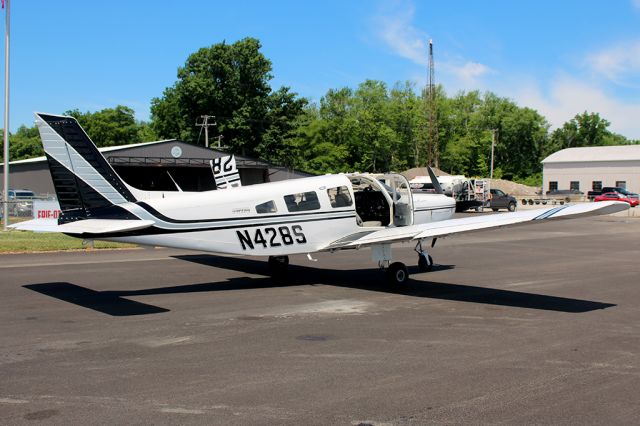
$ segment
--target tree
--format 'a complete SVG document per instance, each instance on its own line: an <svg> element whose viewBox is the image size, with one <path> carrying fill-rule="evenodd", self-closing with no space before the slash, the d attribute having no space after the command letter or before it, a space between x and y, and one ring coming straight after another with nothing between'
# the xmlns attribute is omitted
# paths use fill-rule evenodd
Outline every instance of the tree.
<svg viewBox="0 0 640 426"><path fill-rule="evenodd" d="M136 122L133 109L120 105L114 108L108 108L95 112L87 112L83 113L76 109L65 112L65 115L70 115L77 119L79 123L98 147L122 145L141 142L144 137L151 137L155 135L144 129L144 124Z"/></svg>
<svg viewBox="0 0 640 426"><path fill-rule="evenodd" d="M16 133L9 135L9 157L10 161L13 161L41 156L43 156L44 152L37 127L27 127L23 125L18 128ZM0 144L3 154L4 150L4 143ZM0 161L4 160L0 154Z"/></svg>
<svg viewBox="0 0 640 426"><path fill-rule="evenodd" d="M281 160L287 151L280 150L279 145L292 137L292 130L297 118L301 115L306 101L298 98L285 87L273 92L269 84L272 68L271 62L260 52L261 44L256 38L246 38L231 44L224 42L200 49L189 56L183 67L179 68L176 83L165 90L162 97L153 99L151 108L153 127L162 138L179 138L192 143L199 143L200 131L195 125L196 119L203 115L214 115L217 123L216 133L224 138L225 143L234 152L249 155L262 155L267 159Z"/></svg>
<svg viewBox="0 0 640 426"><path fill-rule="evenodd" d="M607 120L600 117L598 113L589 113L585 111L581 114L578 114L560 128L556 129L551 136L550 142L545 150L546 156L559 150L572 147L601 146L607 144L611 139L611 133L607 130L610 124Z"/></svg>

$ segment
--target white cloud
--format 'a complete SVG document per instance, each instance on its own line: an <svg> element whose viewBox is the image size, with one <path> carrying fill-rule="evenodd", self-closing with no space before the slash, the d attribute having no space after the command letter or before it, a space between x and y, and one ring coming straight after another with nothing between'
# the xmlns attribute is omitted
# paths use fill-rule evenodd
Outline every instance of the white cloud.
<svg viewBox="0 0 640 426"><path fill-rule="evenodd" d="M482 85L479 81L480 77L485 75L492 71L488 66L477 62L468 61L460 64L442 63L440 68L446 73L450 73L458 80L457 85L461 85L470 89L477 88Z"/></svg>
<svg viewBox="0 0 640 426"><path fill-rule="evenodd" d="M425 68L428 67L428 36L426 32L415 27L412 23L414 19L415 9L413 3L406 1L397 1L386 4L384 9L374 19L375 30L376 34L393 53ZM489 67L480 63L459 58L455 60L444 61L436 59L436 65L439 71L452 76L452 85L459 87L478 87L478 79L491 71Z"/></svg>
<svg viewBox="0 0 640 426"><path fill-rule="evenodd" d="M606 48L587 57L587 63L592 70L597 74L601 75L614 82L621 85L634 86L629 81L636 78L640 72L640 40L621 43ZM636 1L640 4L640 0Z"/></svg>
<svg viewBox="0 0 640 426"><path fill-rule="evenodd" d="M517 92L515 99L521 106L525 106L535 109L547 118L554 128L560 127L564 123L583 111L596 112L611 123L610 130L632 139L640 139L640 103L633 103L622 101L587 82L561 75L552 82L546 95L538 86L531 84Z"/></svg>
<svg viewBox="0 0 640 426"><path fill-rule="evenodd" d="M428 66L427 49L426 45L427 35L422 31L414 27L411 23L415 13L415 7L409 3L394 3L402 6L394 10L387 10L373 19L377 29L377 34L381 39L393 52L399 56L410 60L419 65Z"/></svg>

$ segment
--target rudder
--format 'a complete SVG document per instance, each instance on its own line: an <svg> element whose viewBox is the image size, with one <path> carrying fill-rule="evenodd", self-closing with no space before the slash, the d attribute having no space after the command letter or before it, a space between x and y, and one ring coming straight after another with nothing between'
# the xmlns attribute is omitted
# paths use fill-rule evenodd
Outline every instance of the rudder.
<svg viewBox="0 0 640 426"><path fill-rule="evenodd" d="M98 150L74 117L36 113L36 120L48 162L54 186L62 212L58 223L64 223L91 218L102 218L125 219L131 218L131 214L116 205L128 202L135 202L136 198Z"/></svg>

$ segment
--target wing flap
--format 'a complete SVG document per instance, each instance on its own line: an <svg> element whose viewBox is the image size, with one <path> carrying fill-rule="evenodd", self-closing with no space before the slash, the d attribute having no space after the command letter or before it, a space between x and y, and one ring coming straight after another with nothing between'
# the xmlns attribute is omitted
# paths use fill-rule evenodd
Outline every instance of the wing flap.
<svg viewBox="0 0 640 426"><path fill-rule="evenodd" d="M30 221L21 222L11 226L15 230L25 230L37 232L55 232L78 235L87 234L96 235L138 230L152 226L155 222L148 220L126 220L104 219L89 219L58 225L56 220L47 220L38 219Z"/></svg>
<svg viewBox="0 0 640 426"><path fill-rule="evenodd" d="M324 248L324 250L332 250L348 248L355 248L368 245L399 242L446 236L493 228L512 226L517 224L534 223L541 220L566 219L588 216L603 215L615 213L629 209L629 204L621 202L613 201L611 202L604 202L567 205L551 208L531 210L514 213L508 213L452 219L411 226L384 229L366 234L356 239L346 237L336 241Z"/></svg>

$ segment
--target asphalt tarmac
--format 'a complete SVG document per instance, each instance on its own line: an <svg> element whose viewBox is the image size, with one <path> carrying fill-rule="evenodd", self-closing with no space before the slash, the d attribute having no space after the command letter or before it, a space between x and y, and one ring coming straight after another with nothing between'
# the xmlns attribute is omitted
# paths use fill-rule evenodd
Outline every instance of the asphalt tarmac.
<svg viewBox="0 0 640 426"><path fill-rule="evenodd" d="M417 258L410 245L394 249L394 256L410 265L412 280L407 290L389 289L367 250L315 255L316 263L303 256L292 257L288 284L274 284L268 277L264 259L226 257L164 249L145 249L0 256L0 424L373 424L637 424L640 414L640 218L599 217L477 233L440 240L431 252L437 265L432 273L417 273Z"/></svg>

